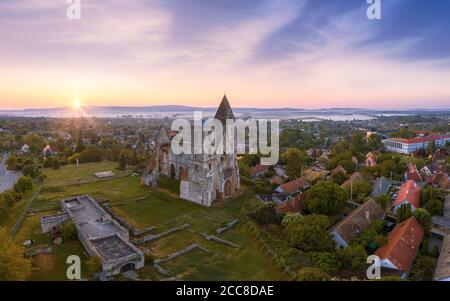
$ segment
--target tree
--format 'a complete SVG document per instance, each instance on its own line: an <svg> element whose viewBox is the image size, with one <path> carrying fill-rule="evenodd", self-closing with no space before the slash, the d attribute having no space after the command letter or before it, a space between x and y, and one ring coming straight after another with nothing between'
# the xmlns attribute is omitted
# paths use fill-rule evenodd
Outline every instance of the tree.
<svg viewBox="0 0 450 301"><path fill-rule="evenodd" d="M68 222L68 223L63 224L63 225L60 230L61 237L65 240L72 240L77 238L77 232L75 227L73 223Z"/></svg>
<svg viewBox="0 0 450 301"><path fill-rule="evenodd" d="M102 261L100 257L96 256L91 256L86 262L85 266L88 272L88 274L92 274L98 272L102 270Z"/></svg>
<svg viewBox="0 0 450 301"><path fill-rule="evenodd" d="M328 232L327 229L329 225L329 221L326 216L318 215L299 216L295 218L290 217L290 220L283 224L286 224L285 230L289 243L293 247L306 252L321 252L332 251L335 246L334 242Z"/></svg>
<svg viewBox="0 0 450 301"><path fill-rule="evenodd" d="M445 204L441 201L437 199L431 199L426 203L424 207L432 216L437 215L443 215L444 205Z"/></svg>
<svg viewBox="0 0 450 301"><path fill-rule="evenodd" d="M53 170L54 169L56 170L60 168L60 163L58 159L56 158L55 158L52 163Z"/></svg>
<svg viewBox="0 0 450 301"><path fill-rule="evenodd" d="M127 168L127 157L125 153L126 152L122 152L120 155L119 160L119 169L124 170L128 169Z"/></svg>
<svg viewBox="0 0 450 301"><path fill-rule="evenodd" d="M366 268L367 257L367 253L364 247L360 245L351 245L344 249L337 250L337 253L340 260L343 268L348 268L356 270L362 270Z"/></svg>
<svg viewBox="0 0 450 301"><path fill-rule="evenodd" d="M427 151L429 154L433 154L435 153L437 148L435 143L434 141L430 141L427 146Z"/></svg>
<svg viewBox="0 0 450 301"><path fill-rule="evenodd" d="M273 223L277 224L281 222L281 218L279 214L277 213L276 208L276 203L271 202L269 203L265 203L261 205L248 214L256 221L257 222L262 225Z"/></svg>
<svg viewBox="0 0 450 301"><path fill-rule="evenodd" d="M0 281L22 281L27 279L31 274L32 270L32 260L23 256L24 251L23 247L15 244L13 240L9 236L5 228L0 228Z"/></svg>
<svg viewBox="0 0 450 301"><path fill-rule="evenodd" d="M382 144L382 140L380 135L376 134L372 134L368 139L368 145L370 149L374 150L378 150L381 148Z"/></svg>
<svg viewBox="0 0 450 301"><path fill-rule="evenodd" d="M28 164L23 167L22 172L24 176L28 176L32 178L36 178L39 174L39 170L36 165L32 164Z"/></svg>
<svg viewBox="0 0 450 301"><path fill-rule="evenodd" d="M341 267L341 262L338 256L335 252L311 252L310 255L315 266L323 271L330 273L334 273L338 271Z"/></svg>
<svg viewBox="0 0 450 301"><path fill-rule="evenodd" d="M387 238L383 235L382 235L384 227L386 223L385 221L380 221L378 220L374 222L367 228L354 240L351 243L352 246L356 246L359 245L363 247L367 250L371 252L375 251L379 247L387 243Z"/></svg>
<svg viewBox="0 0 450 301"><path fill-rule="evenodd" d="M299 270L298 275L298 281L328 281L332 278L329 275L318 268L314 267L307 267Z"/></svg>
<svg viewBox="0 0 450 301"><path fill-rule="evenodd" d="M307 197L305 201L306 206L311 213L317 214L332 215L336 214L341 213L346 201L347 195L344 189L335 183L327 181L325 182L319 182L313 186L311 188L307 193Z"/></svg>
<svg viewBox="0 0 450 301"><path fill-rule="evenodd" d="M33 188L33 183L31 178L26 176L23 176L19 178L14 186L15 190L19 193L23 193Z"/></svg>
<svg viewBox="0 0 450 301"><path fill-rule="evenodd" d="M309 161L307 156L306 153L295 148L288 148L284 154L283 155L283 159L286 164L286 174L291 177L293 178L297 178L301 176L302 174L302 168L303 170L305 164Z"/></svg>
<svg viewBox="0 0 450 301"><path fill-rule="evenodd" d="M412 211L411 204L407 203L409 204L404 204L399 207L396 212L397 220L397 224L401 223L406 220L412 216Z"/></svg>
<svg viewBox="0 0 450 301"><path fill-rule="evenodd" d="M422 208L418 208L413 214L414 216L424 229L427 233L431 228L431 215L427 210Z"/></svg>
<svg viewBox="0 0 450 301"><path fill-rule="evenodd" d="M372 187L367 180L361 180L359 181L354 181L352 185L348 185L345 189L346 189L347 195L350 195L350 191L352 190L352 199L359 203L363 203L364 199L368 196L371 191L372 193Z"/></svg>
<svg viewBox="0 0 450 301"><path fill-rule="evenodd" d="M29 133L23 137L23 143L28 145L30 149L31 152L39 152L42 150L44 143L42 137L35 133Z"/></svg>

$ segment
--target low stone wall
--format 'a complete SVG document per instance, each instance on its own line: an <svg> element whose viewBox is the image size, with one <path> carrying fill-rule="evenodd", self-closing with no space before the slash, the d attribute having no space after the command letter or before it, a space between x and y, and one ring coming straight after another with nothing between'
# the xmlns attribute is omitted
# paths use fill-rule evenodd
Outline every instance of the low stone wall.
<svg viewBox="0 0 450 301"><path fill-rule="evenodd" d="M226 224L226 226L219 228L216 230L216 234L219 235L235 226L238 222L238 219L236 219Z"/></svg>
<svg viewBox="0 0 450 301"><path fill-rule="evenodd" d="M230 241L219 238L219 237L207 235L206 233L201 233L201 234L206 240L211 241L212 241L229 246L235 248L239 248L240 246Z"/></svg>
<svg viewBox="0 0 450 301"><path fill-rule="evenodd" d="M50 247L46 246L42 246L40 247L36 247L31 249L25 250L25 251L24 255L27 257L32 257L39 254L50 254L52 253L52 249Z"/></svg>
<svg viewBox="0 0 450 301"><path fill-rule="evenodd" d="M170 273L166 270L161 267L160 264L168 262L173 260L183 255L191 252L195 250L195 249L199 249L205 252L209 253L209 250L200 246L199 244L195 243L188 246L173 253L162 259L156 259L154 262L153 267L158 270L161 274L168 276L170 276Z"/></svg>
<svg viewBox="0 0 450 301"><path fill-rule="evenodd" d="M190 224L185 224L181 226L173 228L159 234L146 236L140 239L137 239L133 240L133 243L138 245L141 244L147 243L161 238L170 234L174 232L183 230L191 226Z"/></svg>

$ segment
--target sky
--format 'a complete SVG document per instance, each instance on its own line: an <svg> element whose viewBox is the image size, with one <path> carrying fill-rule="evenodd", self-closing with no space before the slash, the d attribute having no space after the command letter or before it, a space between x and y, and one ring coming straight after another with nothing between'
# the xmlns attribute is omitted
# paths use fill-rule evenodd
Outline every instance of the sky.
<svg viewBox="0 0 450 301"><path fill-rule="evenodd" d="M405 109L450 109L450 0L381 0L381 20L369 20L366 15L368 4L363 0L81 0L81 20L70 20L66 18L67 0L0 0L0 109L40 108L68 106L77 99L84 105L121 105L136 106L173 104L212 107L217 106L225 92L233 107L255 107L334 108L341 107Z"/></svg>

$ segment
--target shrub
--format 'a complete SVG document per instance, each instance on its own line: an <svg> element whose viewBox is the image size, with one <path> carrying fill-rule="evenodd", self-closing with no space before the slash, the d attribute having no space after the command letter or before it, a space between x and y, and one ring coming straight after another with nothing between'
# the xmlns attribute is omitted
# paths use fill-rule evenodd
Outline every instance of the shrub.
<svg viewBox="0 0 450 301"><path fill-rule="evenodd" d="M33 188L33 183L31 178L26 176L21 176L23 177L19 178L14 186L15 190L19 193L23 193Z"/></svg>
<svg viewBox="0 0 450 301"><path fill-rule="evenodd" d="M75 227L73 223L68 222L68 223L63 224L63 225L60 230L61 237L65 240L72 240L77 238L77 232Z"/></svg>
<svg viewBox="0 0 450 301"><path fill-rule="evenodd" d="M332 278L329 275L318 268L314 267L307 267L299 270L298 275L298 280L301 281L328 281Z"/></svg>

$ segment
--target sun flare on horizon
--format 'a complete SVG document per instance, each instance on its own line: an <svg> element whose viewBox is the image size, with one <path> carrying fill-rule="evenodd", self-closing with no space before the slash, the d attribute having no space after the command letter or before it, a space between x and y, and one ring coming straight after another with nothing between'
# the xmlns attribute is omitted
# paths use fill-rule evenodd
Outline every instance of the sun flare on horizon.
<svg viewBox="0 0 450 301"><path fill-rule="evenodd" d="M77 97L72 103L72 108L76 111L80 110L82 106L81 102Z"/></svg>

